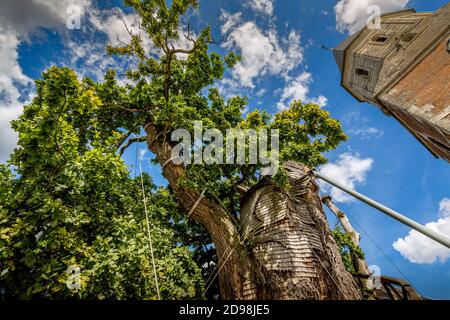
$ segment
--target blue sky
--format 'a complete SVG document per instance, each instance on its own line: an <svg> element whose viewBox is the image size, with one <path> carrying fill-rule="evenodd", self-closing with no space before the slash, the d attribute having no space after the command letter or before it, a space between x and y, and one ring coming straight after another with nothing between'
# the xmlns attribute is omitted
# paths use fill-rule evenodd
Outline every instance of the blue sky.
<svg viewBox="0 0 450 320"><path fill-rule="evenodd" d="M422 11L435 11L447 2L440 0L326 0L322 1L302 0L226 0L208 1L202 0L199 12L190 13L191 28L197 32L206 25L211 25L217 40L226 34L226 40L212 49L222 53L234 49L243 55L243 62L227 74L224 81L217 84L224 95L245 94L250 98L249 109L263 108L273 113L284 107L294 98L318 102L336 118L340 120L350 139L328 154L331 163L322 170L367 195L423 224L429 223L450 236L450 165L444 161L436 159L405 129L392 118L387 117L373 105L359 103L340 87L340 75L330 51L324 50L320 46L333 47L362 25L366 19L366 6L376 4L384 11L398 10L407 7ZM129 62L104 56L104 44L127 36L119 15L132 26L135 20L133 13L121 6L121 1L62 0L32 1L5 1L0 4L0 155L0 161L5 162L17 139L7 124L20 113L22 104L29 100L33 91L32 81L40 77L41 72L52 65L65 65L73 68L82 76L86 75L99 79L107 68L112 67L122 70ZM422 295L434 298L450 299L450 251L413 233L408 236L410 229L371 208L348 197L324 185L323 192L332 194L337 204L348 216L362 236L362 245L370 265L379 265L382 274L402 278L407 277ZM68 29L66 24L77 8L81 9L80 29ZM157 183L165 184L157 168L144 161L144 168L151 173ZM130 167L134 166L136 153L142 151L131 148L124 156ZM400 238L405 238L397 243L396 250L392 244ZM335 219L330 215L330 223L334 225ZM151 155L147 153L143 157L146 161ZM376 246L383 248L383 254Z"/></svg>

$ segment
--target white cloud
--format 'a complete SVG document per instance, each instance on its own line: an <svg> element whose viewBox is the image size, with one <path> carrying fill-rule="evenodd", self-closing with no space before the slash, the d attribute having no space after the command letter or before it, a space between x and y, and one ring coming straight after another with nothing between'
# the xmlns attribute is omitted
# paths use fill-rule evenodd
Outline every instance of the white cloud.
<svg viewBox="0 0 450 320"><path fill-rule="evenodd" d="M138 156L140 161L144 161L143 160L148 150L147 148L140 148L139 150L139 154Z"/></svg>
<svg viewBox="0 0 450 320"><path fill-rule="evenodd" d="M362 140L367 140L373 138L379 138L383 136L384 135L384 131L374 127L362 127L364 128L359 128L350 130L349 132L350 134L359 136Z"/></svg>
<svg viewBox="0 0 450 320"><path fill-rule="evenodd" d="M120 45L124 43L128 43L131 39L130 35L128 31L132 32L134 34L141 34L142 37L144 32L139 29L140 19L139 15L135 13L126 14L119 8L111 10L96 10L90 15L90 20L95 27L100 31L106 34L108 39L108 42L114 45ZM146 37L145 40L149 40Z"/></svg>
<svg viewBox="0 0 450 320"><path fill-rule="evenodd" d="M265 14L269 16L273 15L274 8L273 3L274 5L274 0L247 0L247 5L251 8L257 12Z"/></svg>
<svg viewBox="0 0 450 320"><path fill-rule="evenodd" d="M221 30L222 34L226 34L232 30L234 28L240 23L242 22L242 13L240 12L234 14L230 14L229 12L222 10L220 19L223 23Z"/></svg>
<svg viewBox="0 0 450 320"><path fill-rule="evenodd" d="M262 88L256 92L256 96L259 97L261 97L265 95L267 91L265 88Z"/></svg>
<svg viewBox="0 0 450 320"><path fill-rule="evenodd" d="M17 143L17 135L10 125L10 122L18 117L22 110L22 106L20 102L21 95L19 89L28 86L32 83L31 79L24 74L18 62L18 46L20 42L17 34L13 31L0 28L0 116L0 136L2 141L0 144L0 162L4 162L8 159L10 154Z"/></svg>
<svg viewBox="0 0 450 320"><path fill-rule="evenodd" d="M303 72L294 79L290 81L288 85L284 88L279 102L278 103L278 109L281 110L286 109L293 100L300 100L303 102L310 102L318 104L320 106L325 106L327 103L327 98L321 95L315 98L308 98L309 86L312 81L312 75L308 72Z"/></svg>
<svg viewBox="0 0 450 320"><path fill-rule="evenodd" d="M227 38L223 46L229 50L238 49L243 60L237 63L232 72L233 80L245 87L253 89L255 87L254 80L266 75L280 75L286 80L290 78L289 73L303 63L303 49L300 43L300 35L295 31L291 31L287 38L279 38L276 29L271 27L263 31L252 21L243 22L240 14L230 14L222 11L221 19L223 22L222 33L227 34Z"/></svg>
<svg viewBox="0 0 450 320"><path fill-rule="evenodd" d="M97 80L103 79L105 72L108 68L112 68L116 66L116 61L110 56L105 53L105 43L98 42L87 40L88 41L79 42L76 40L68 39L65 44L68 53L62 57L60 64L72 68L81 77L91 77Z"/></svg>
<svg viewBox="0 0 450 320"><path fill-rule="evenodd" d="M23 104L31 99L27 89L32 85L32 80L24 74L22 69L19 64L18 48L21 42L29 40L29 34L39 34L41 27L58 29L63 32L67 17L71 16L67 9L70 5L78 5L82 12L89 4L89 0L29 0L25 1L7 0L2 0L0 4L0 121L0 136L2 140L0 147L0 162L5 162L16 145L17 141L17 135L10 126L10 122L18 117L22 110Z"/></svg>
<svg viewBox="0 0 450 320"><path fill-rule="evenodd" d="M17 50L20 42L18 36L14 31L6 29L0 29L0 56L2 57L0 60L0 97L3 102L8 104L18 100L20 96L20 93L16 85L18 83L27 84L31 82L31 79L24 74L18 62L18 54Z"/></svg>
<svg viewBox="0 0 450 320"><path fill-rule="evenodd" d="M316 104L322 107L326 106L328 102L328 100L325 96L321 95L317 96L319 97L310 98L312 99L308 99L305 101L310 102Z"/></svg>
<svg viewBox="0 0 450 320"><path fill-rule="evenodd" d="M66 21L73 13L67 9L72 6L78 6L82 14L90 4L90 0L8 0L2 0L0 3L0 26L11 28L23 37L27 37L31 33L38 33L40 27L53 28L61 30L66 27Z"/></svg>
<svg viewBox="0 0 450 320"><path fill-rule="evenodd" d="M439 213L442 218L450 217L450 198L444 198L440 201L439 206Z"/></svg>
<svg viewBox="0 0 450 320"><path fill-rule="evenodd" d="M9 156L17 143L18 136L16 132L10 127L10 122L18 117L22 111L22 105L19 103L4 105L0 103L0 134L2 142L0 144L0 163L4 163L8 160Z"/></svg>
<svg viewBox="0 0 450 320"><path fill-rule="evenodd" d="M222 10L221 19L223 23L221 30L227 37L223 45L227 50L237 50L243 59L236 64L231 73L231 78L222 79L218 84L222 94L231 95L246 89L256 89L256 82L264 77L272 76L281 78L286 86L282 89L278 106L280 110L286 108L294 99L299 99L305 102L310 102L325 106L328 99L322 95L315 97L309 97L310 87L314 77L306 70L298 71L304 67L304 46L301 41L300 33L294 30L290 31L286 37L280 37L275 28L271 25L264 29L259 27L254 21L244 21L241 13L231 14ZM254 94L259 97L264 92L258 88Z"/></svg>
<svg viewBox="0 0 450 320"><path fill-rule="evenodd" d="M420 264L431 264L437 261L444 263L450 258L450 250L444 246L414 230L411 230L406 237L400 238L396 241L393 244L394 249L398 251L402 256L410 261L410 262ZM434 231L450 237L450 198L445 198L440 201L439 208L439 214L440 218L436 221L425 224L426 227Z"/></svg>
<svg viewBox="0 0 450 320"><path fill-rule="evenodd" d="M380 9L380 13L397 11L405 8L409 1L410 0L341 0L335 5L334 9L336 18L336 29L340 32L344 33L347 32L352 34L362 29L365 25L372 13L366 9L370 6L376 6Z"/></svg>
<svg viewBox="0 0 450 320"><path fill-rule="evenodd" d="M81 77L91 77L95 80L101 81L106 71L111 68L118 69L125 69L135 64L136 60L127 56L122 59L118 58L116 59L106 53L106 45L111 44L115 46L119 46L130 43L131 37L129 31L133 34L140 34L143 41L143 46L147 55L154 48L150 40L139 28L140 19L138 15L133 13L125 14L120 8L108 9L101 9L91 6L85 16L85 24L83 24L83 37L75 34L68 33L64 40L66 52L57 63L73 69ZM119 74L117 78L120 84L124 84L128 82L124 74ZM100 41L99 33L103 33L106 37L106 41Z"/></svg>
<svg viewBox="0 0 450 320"><path fill-rule="evenodd" d="M355 185L365 183L367 174L372 169L373 159L369 158L362 159L359 154L345 153L340 155L338 160L334 163L325 164L320 170L321 173L339 182L352 189L354 189ZM354 200L351 197L339 189L332 186L326 183L321 182L322 185L327 192L330 192L334 200L338 202L350 202Z"/></svg>

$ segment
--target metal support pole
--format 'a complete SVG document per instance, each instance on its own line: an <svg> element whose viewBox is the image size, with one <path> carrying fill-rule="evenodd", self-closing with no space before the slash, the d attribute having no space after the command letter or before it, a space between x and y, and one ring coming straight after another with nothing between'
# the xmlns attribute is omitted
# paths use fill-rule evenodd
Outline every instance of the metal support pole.
<svg viewBox="0 0 450 320"><path fill-rule="evenodd" d="M372 199L361 194L326 176L320 173L321 172L314 171L314 174L319 178L325 181L347 193L371 206L376 209L384 213L406 225L428 237L449 248L450 248L450 240L449 238L426 227L403 215L379 203Z"/></svg>

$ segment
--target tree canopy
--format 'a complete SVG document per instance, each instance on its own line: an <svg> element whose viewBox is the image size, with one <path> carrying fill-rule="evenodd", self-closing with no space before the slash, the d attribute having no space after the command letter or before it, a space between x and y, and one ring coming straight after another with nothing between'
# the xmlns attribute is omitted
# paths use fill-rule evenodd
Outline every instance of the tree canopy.
<svg viewBox="0 0 450 320"><path fill-rule="evenodd" d="M156 292L148 242L140 180L130 178L128 169L116 152L119 132L112 132L107 136L96 129L101 125L94 115L102 105L100 98L95 95L94 84L89 80L79 81L73 71L65 68L52 68L43 74L43 79L36 82L37 96L13 125L19 133L19 145L10 160L14 173L3 164L0 169L0 296L22 298L57 298L72 297L105 299L109 298L122 299L131 298L156 299ZM166 299L199 298L202 294L201 274L188 247L182 245L174 230L176 224L182 224L172 196L167 189L155 187L149 176L144 173L144 182L151 223L151 235L153 239L161 296ZM81 269L79 281L80 287L71 289L67 285L68 281L74 281L70 266Z"/></svg>
<svg viewBox="0 0 450 320"><path fill-rule="evenodd" d="M131 39L129 43L118 46L108 45L107 50L111 55L121 55L135 62L126 73L129 83L123 87L119 85L113 72L108 73L106 80L99 88L99 96L103 102L103 109L115 110L108 114L108 128L116 129L120 127L136 134L140 133L142 127L150 123L156 127L158 138L169 140L172 132L180 128L193 132L195 121L201 121L204 129L216 129L224 134L230 128L259 130L264 129L278 129L280 138L279 162L297 161L313 167L326 163L325 153L335 148L348 137L342 132L341 124L330 116L329 112L312 103L293 101L289 108L274 115L269 114L264 110L254 109L247 113L248 103L247 98L243 96L223 97L217 85L217 81L221 80L225 72L234 66L240 58L236 53L231 52L224 56L214 51L214 46L217 42L212 35L211 29L207 27L196 34L191 31L188 25L180 23L181 18L188 10L197 8L198 0L182 0L172 1L170 7L166 1L144 0L128 0L124 2L133 8L141 18L140 33L136 34L129 30ZM261 164L249 164L248 159L244 165L211 164L192 165L187 168L188 178L178 182L194 189L200 190L206 185L224 195L224 201L229 202L235 192L233 188L237 183L248 187L256 184L261 168ZM188 49L177 47L180 37L185 38L192 46ZM285 182L283 170L280 170L275 179L282 183ZM150 41L153 45L152 50L144 45ZM123 111L130 111L124 118ZM233 208L234 204L228 203L229 208Z"/></svg>

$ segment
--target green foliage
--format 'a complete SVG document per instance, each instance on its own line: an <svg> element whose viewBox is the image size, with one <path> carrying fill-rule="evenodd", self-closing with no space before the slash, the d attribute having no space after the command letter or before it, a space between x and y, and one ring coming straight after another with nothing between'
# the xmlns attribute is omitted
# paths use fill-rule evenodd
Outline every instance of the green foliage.
<svg viewBox="0 0 450 320"><path fill-rule="evenodd" d="M360 247L354 243L350 235L346 233L344 233L342 229L337 225L332 232L334 238L337 244L345 267L347 271L351 273L355 273L355 270L353 262L355 258L365 259L364 253Z"/></svg>
<svg viewBox="0 0 450 320"><path fill-rule="evenodd" d="M19 134L19 147L12 156L11 164L15 166L15 177L5 165L0 167L0 296L23 298L67 298L124 299L128 298L155 299L156 294L139 179L131 179L127 168L116 152L116 144L120 135L118 131L108 133L99 129L98 109L103 105L88 79L80 83L73 72L67 69L50 68L37 83L37 96L13 125ZM167 299L197 298L201 296L202 284L200 270L192 259L192 252L185 246L181 246L172 228L179 219L172 196L167 190L156 188L146 174L145 183L156 262L162 298ZM72 291L66 286L71 274L66 272L71 265L81 267L80 288Z"/></svg>
<svg viewBox="0 0 450 320"><path fill-rule="evenodd" d="M338 121L331 118L329 112L322 109L317 105L313 104L303 104L299 101L294 101L291 105L289 109L282 111L276 115L271 127L280 130L280 142L281 144L280 157L282 161L292 160L300 162L313 167L328 162L322 153L335 149L340 142L346 140L346 136L342 131L341 125Z"/></svg>

